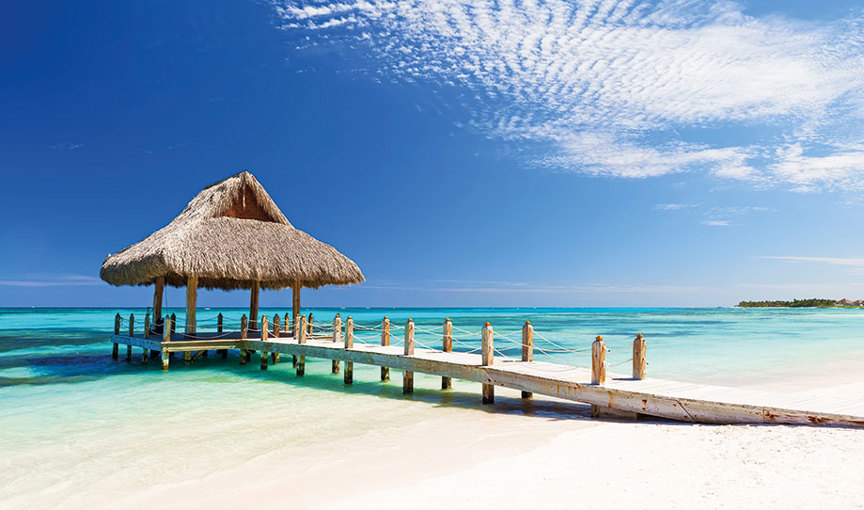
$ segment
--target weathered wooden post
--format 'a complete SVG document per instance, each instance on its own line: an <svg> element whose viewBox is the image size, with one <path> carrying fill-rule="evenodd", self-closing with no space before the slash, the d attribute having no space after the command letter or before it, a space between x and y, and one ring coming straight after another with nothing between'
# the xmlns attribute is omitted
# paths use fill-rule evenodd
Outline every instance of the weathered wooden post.
<svg viewBox="0 0 864 510"><path fill-rule="evenodd" d="M300 333L299 344L306 344L307 340L306 316L301 316L301 324ZM305 374L305 355L300 355L298 358L298 362L296 368L296 374L299 378Z"/></svg>
<svg viewBox="0 0 864 510"><path fill-rule="evenodd" d="M161 351L161 367L163 371L167 371L169 369L170 359L170 354L168 350L164 348Z"/></svg>
<svg viewBox="0 0 864 510"><path fill-rule="evenodd" d="M534 331L530 321L526 321L522 329L522 362L532 362L533 360L534 347L533 342L533 337ZM532 392L522 391L521 395L523 399L531 398L534 394Z"/></svg>
<svg viewBox="0 0 864 510"><path fill-rule="evenodd" d="M132 360L132 345L128 343L127 347L126 360L127 362L131 362Z"/></svg>
<svg viewBox="0 0 864 510"><path fill-rule="evenodd" d="M217 317L217 334L221 337L224 330L223 325L223 316L220 312ZM226 349L221 349L218 351L222 359L226 359L228 350Z"/></svg>
<svg viewBox="0 0 864 510"><path fill-rule="evenodd" d="M403 354L406 356L410 356L414 354L414 345L415 327L413 319L409 318L405 325L404 342L404 350ZM403 394L411 394L414 390L414 371L403 371Z"/></svg>
<svg viewBox="0 0 864 510"><path fill-rule="evenodd" d="M606 373L605 361L607 349L602 336L597 336L592 345L592 384L601 385L605 383Z"/></svg>
<svg viewBox="0 0 864 510"><path fill-rule="evenodd" d="M344 345L345 349L352 349L354 341L354 323L352 317L348 316L346 321ZM343 378L344 384L353 384L353 362L347 361L346 360Z"/></svg>
<svg viewBox="0 0 864 510"><path fill-rule="evenodd" d="M165 321L163 325L163 342L171 342L171 333L173 325L170 317L166 316Z"/></svg>
<svg viewBox="0 0 864 510"><path fill-rule="evenodd" d="M274 338L279 338L280 334L280 318L278 313L274 314L273 323L273 334ZM271 355L273 365L278 364L280 360L280 353L274 351Z"/></svg>
<svg viewBox="0 0 864 510"><path fill-rule="evenodd" d="M171 333L174 334L176 333L176 322L177 324L176 318L176 314L172 312L171 317Z"/></svg>
<svg viewBox="0 0 864 510"><path fill-rule="evenodd" d="M490 323L487 321L481 331L481 363L484 367L493 365L494 359L494 332ZM494 385L490 383L482 383L482 404L490 404L494 403Z"/></svg>
<svg viewBox="0 0 864 510"><path fill-rule="evenodd" d="M633 367L632 375L633 379L641 380L645 379L646 369L646 348L647 346L646 341L641 333L636 335L636 337L633 343Z"/></svg>
<svg viewBox="0 0 864 510"><path fill-rule="evenodd" d="M144 329L144 337L145 339L149 339L150 333L150 314L149 312L145 314Z"/></svg>
<svg viewBox="0 0 864 510"><path fill-rule="evenodd" d="M130 314L129 321L129 336L132 337L134 336L134 314Z"/></svg>
<svg viewBox="0 0 864 510"><path fill-rule="evenodd" d="M246 340L248 336L248 320L245 314L241 318L241 340ZM244 348L241 348L240 364L244 365L249 362L250 356L248 350Z"/></svg>
<svg viewBox="0 0 864 510"><path fill-rule="evenodd" d="M292 331L292 335L295 341L299 342L300 332L300 317L298 313L299 308L294 307L295 313L293 318ZM292 366L296 368L298 363L298 359L297 355L292 355Z"/></svg>
<svg viewBox="0 0 864 510"><path fill-rule="evenodd" d="M452 352L453 338L453 326L450 318L446 318L443 324L442 352ZM447 376L442 377L441 389L452 389L452 378Z"/></svg>
<svg viewBox="0 0 864 510"><path fill-rule="evenodd" d="M313 314L310 312L307 323L308 327L308 335L311 337L313 334Z"/></svg>
<svg viewBox="0 0 864 510"><path fill-rule="evenodd" d="M266 314L261 316L261 341L265 343L268 339L268 320ZM266 345L263 345L260 356L260 370L267 370L268 364L269 353L266 349Z"/></svg>
<svg viewBox="0 0 864 510"><path fill-rule="evenodd" d="M286 332L286 336L290 336L292 333L291 325L290 320L290 315L286 312L283 317L284 329L285 334Z"/></svg>
<svg viewBox="0 0 864 510"><path fill-rule="evenodd" d="M340 314L337 313L334 319L333 330L333 343L337 343L342 341L342 323ZM340 368L340 364L339 360L332 360L331 373L335 374L339 373Z"/></svg>
<svg viewBox="0 0 864 510"><path fill-rule="evenodd" d="M118 312L115 316L114 335L119 335L120 329L121 316ZM117 342L114 342L112 348L112 359L118 359L118 352L119 346Z"/></svg>
<svg viewBox="0 0 864 510"><path fill-rule="evenodd" d="M382 321L381 346L390 346L390 319L385 315ZM381 381L390 381L390 367L381 367Z"/></svg>

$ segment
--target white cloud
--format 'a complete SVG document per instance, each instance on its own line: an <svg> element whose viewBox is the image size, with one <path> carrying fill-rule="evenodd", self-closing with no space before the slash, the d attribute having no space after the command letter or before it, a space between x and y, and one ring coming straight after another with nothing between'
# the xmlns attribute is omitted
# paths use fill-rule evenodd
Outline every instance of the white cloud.
<svg viewBox="0 0 864 510"><path fill-rule="evenodd" d="M70 286L88 286L105 285L101 279L95 277L80 275L59 275L55 276L45 275L40 277L26 278L0 279L0 286L23 287L47 287Z"/></svg>
<svg viewBox="0 0 864 510"><path fill-rule="evenodd" d="M864 269L864 258L848 257L829 257L807 256L764 256L763 259L780 260L792 262L799 262L823 264L828 265L841 266Z"/></svg>
<svg viewBox="0 0 864 510"><path fill-rule="evenodd" d="M369 71L400 81L428 80L439 85L465 87L474 94L475 124L497 136L552 144L557 151L540 162L593 175L643 178L701 169L723 178L786 183L799 191L858 187L864 155L862 129L864 119L864 25L857 19L832 23L790 21L777 16L762 18L747 16L736 3L703 0L629 1L599 0L418 0L397 2L362 0L312 2L284 0L278 9L287 30L301 30L301 45L342 44L373 56ZM764 127L781 134L764 135L745 145L705 144L717 129ZM831 140L822 156L803 156L807 148ZM678 128L688 128L687 136L679 135ZM326 30L326 37L309 36Z"/></svg>
<svg viewBox="0 0 864 510"><path fill-rule="evenodd" d="M715 220L711 219L713 220L706 220L702 222L703 225L717 227L723 227L730 226L730 222L727 220Z"/></svg>

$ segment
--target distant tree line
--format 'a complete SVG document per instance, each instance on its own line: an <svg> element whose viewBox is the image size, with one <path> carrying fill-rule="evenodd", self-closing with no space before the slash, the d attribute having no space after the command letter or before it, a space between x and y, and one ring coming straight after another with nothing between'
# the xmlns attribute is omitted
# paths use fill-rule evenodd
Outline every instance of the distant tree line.
<svg viewBox="0 0 864 510"><path fill-rule="evenodd" d="M810 298L812 299L795 299L791 301L775 300L777 301L741 301L737 306L744 308L779 307L793 308L816 307L832 307L836 306L836 301L832 299Z"/></svg>

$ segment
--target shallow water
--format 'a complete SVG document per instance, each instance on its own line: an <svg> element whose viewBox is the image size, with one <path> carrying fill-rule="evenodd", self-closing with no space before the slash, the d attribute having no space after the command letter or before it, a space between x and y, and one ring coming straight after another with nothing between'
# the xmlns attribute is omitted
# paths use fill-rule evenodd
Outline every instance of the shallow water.
<svg viewBox="0 0 864 510"><path fill-rule="evenodd" d="M262 373L255 362L240 367L233 352L228 359L201 359L188 367L178 360L166 374L155 361L143 367L137 348L134 363L112 360L109 338L116 312L136 314L138 331L143 327L144 310L0 309L0 473L0 507L53 507L88 488L109 491L205 476L271 451L278 444L281 454L322 447L336 439L358 435L371 428L384 430L427 419L430 407L441 413L480 408L478 384L455 382L453 392L438 391L439 378L417 374L415 396L402 397L400 376L395 370L390 384L377 383L379 368L355 365L355 384L347 387L329 372L329 361L307 360L306 378L296 379L290 363L282 363ZM864 310L618 309L313 309L316 323L329 323L337 312L358 322L357 342L378 343L378 332L370 329L386 314L397 327L410 316L418 323L417 344L439 346L442 318L450 316L456 329L456 351L479 347L479 329L488 319L495 329L495 346L502 354L519 357L520 326L529 319L535 327L537 348L551 349L545 338L572 349L589 347L595 335L603 335L611 351L608 360L613 371L628 373L631 341L637 332L647 337L650 376L717 383L734 382L743 372L768 377L794 367L864 353ZM556 417L582 416L578 406L566 407L504 399L495 405L498 412ZM224 313L226 330L238 323L244 309L200 309L198 331L214 331L216 314ZM588 353L556 353L547 360L588 366ZM182 326L182 310L171 310ZM264 310L269 316L286 310ZM394 344L401 332L394 328ZM538 349L536 359L546 357Z"/></svg>

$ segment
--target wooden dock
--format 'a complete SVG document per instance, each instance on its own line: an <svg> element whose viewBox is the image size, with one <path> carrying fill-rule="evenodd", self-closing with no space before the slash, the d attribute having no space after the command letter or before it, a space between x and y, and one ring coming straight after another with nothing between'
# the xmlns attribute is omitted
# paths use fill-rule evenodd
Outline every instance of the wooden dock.
<svg viewBox="0 0 864 510"><path fill-rule="evenodd" d="M382 366L381 380L389 380L389 369L403 370L403 392L412 393L414 372L442 376L442 389L449 388L451 378L481 383L484 403L494 403L494 386L521 390L524 399L537 394L590 404L594 416L623 418L656 417L685 422L717 424L757 423L864 427L864 402L829 398L797 398L789 395L664 380L645 377L645 340L639 335L634 342L633 376L605 374L605 345L600 337L594 342L591 369L533 360L533 330L527 322L523 330L523 360L494 357L494 333L488 322L481 332L482 346L479 353L452 351L452 325L449 333L445 322L442 348L415 347L413 322L409 320L404 327L404 345L390 345L390 325L387 319L375 333L381 337L380 345L354 344L353 323L349 317L343 332L339 317L326 335L309 334L304 316L288 337L286 332L276 338L270 334L265 315L255 338L249 338L248 330L213 334L211 338L201 333L195 339L184 339L189 335L120 334L118 319L112 339L116 360L119 345L127 345L127 360L133 347L141 348L144 361L152 354L161 356L163 369L168 370L172 352L183 352L187 363L209 351L221 351L224 358L228 349L239 349L241 363L248 363L254 351L263 370L280 355L293 356L298 377L304 375L306 357L333 360L332 373L338 373L340 362L344 363L343 377L346 384L353 383L353 363ZM164 326L170 329L170 319ZM278 325L273 331L279 335Z"/></svg>

